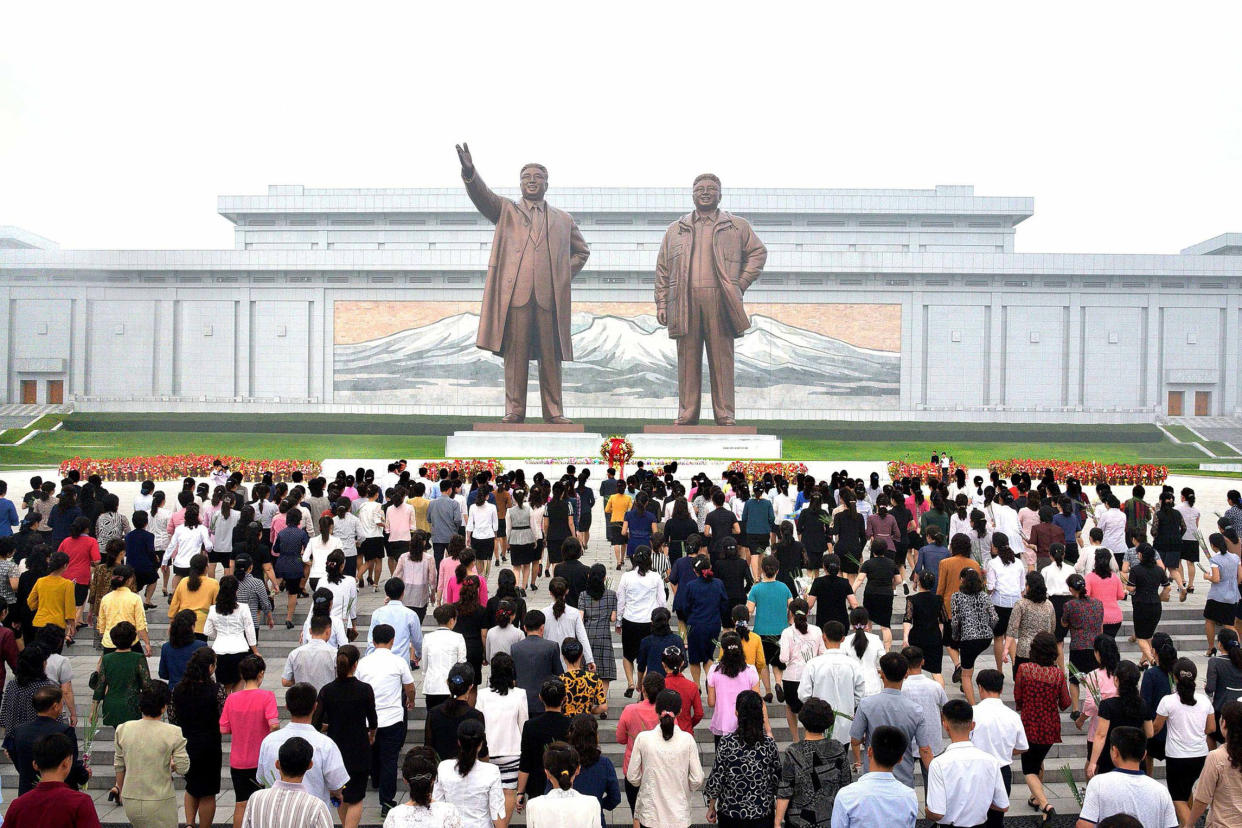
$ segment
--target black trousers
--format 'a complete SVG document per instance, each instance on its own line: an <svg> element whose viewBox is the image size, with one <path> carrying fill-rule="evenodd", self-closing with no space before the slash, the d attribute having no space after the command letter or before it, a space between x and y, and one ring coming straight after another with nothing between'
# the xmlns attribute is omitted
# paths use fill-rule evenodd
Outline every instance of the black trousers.
<svg viewBox="0 0 1242 828"><path fill-rule="evenodd" d="M448 545L447 543L433 543L432 545L434 558L438 572L439 565L441 564Z"/></svg>
<svg viewBox="0 0 1242 828"><path fill-rule="evenodd" d="M992 809L989 809L986 824L987 828L1003 828L1004 816L1004 812ZM1011 792L1012 778L1012 770L1011 766L1007 765L1001 768L1001 773L1007 794Z"/></svg>
<svg viewBox="0 0 1242 828"><path fill-rule="evenodd" d="M396 783L397 769L400 759L400 752L407 734L407 722L403 720L388 726L377 729L375 740L372 746L372 759L371 770L372 782L378 787L380 802L385 803L394 803L396 795Z"/></svg>

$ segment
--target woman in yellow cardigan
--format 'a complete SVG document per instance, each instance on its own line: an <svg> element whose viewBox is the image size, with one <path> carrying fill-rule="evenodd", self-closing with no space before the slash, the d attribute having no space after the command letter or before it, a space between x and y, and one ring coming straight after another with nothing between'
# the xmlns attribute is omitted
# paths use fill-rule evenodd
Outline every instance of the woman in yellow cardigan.
<svg viewBox="0 0 1242 828"><path fill-rule="evenodd" d="M149 656L151 652L146 616L141 597L135 590L136 577L133 568L127 565L120 565L112 568L111 589L101 600L97 616L97 629L102 647L106 653L115 649L109 633L118 622L127 621L133 624L142 643L144 655Z"/></svg>
<svg viewBox="0 0 1242 828"><path fill-rule="evenodd" d="M194 610L196 615L195 632L196 637L205 641L204 627L209 609L214 605L219 590L218 581L205 575L209 560L206 554L198 553L190 560L190 575L179 582L170 601L168 616L172 620L180 610Z"/></svg>

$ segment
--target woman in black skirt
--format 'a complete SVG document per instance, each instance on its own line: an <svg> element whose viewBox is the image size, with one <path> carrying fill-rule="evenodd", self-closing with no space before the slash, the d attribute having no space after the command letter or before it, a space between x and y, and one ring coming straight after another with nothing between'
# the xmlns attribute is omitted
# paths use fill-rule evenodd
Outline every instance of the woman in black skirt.
<svg viewBox="0 0 1242 828"><path fill-rule="evenodd" d="M1165 569L1171 578L1178 584L1181 595L1181 600L1185 600L1186 592L1181 567L1181 555L1183 539L1186 530L1185 521L1174 505L1174 496L1171 491L1166 491L1160 495L1159 507L1153 514L1151 524L1152 545L1159 554Z"/></svg>
<svg viewBox="0 0 1242 828"><path fill-rule="evenodd" d="M847 491L842 491L842 500L846 508L833 517L833 533L835 540L833 551L841 559L842 571L853 586L859 572L866 538L865 529L865 519L858 513L855 498Z"/></svg>
<svg viewBox="0 0 1242 828"><path fill-rule="evenodd" d="M1142 543L1136 549L1140 562L1129 571L1129 582L1126 588L1132 596L1134 633L1142 654L1140 667L1144 668L1156 662L1156 656L1152 648L1151 641L1162 615L1162 601L1167 600L1170 584L1167 571L1157 564L1156 551L1150 544Z"/></svg>
<svg viewBox="0 0 1242 828"><path fill-rule="evenodd" d="M354 645L344 645L338 649L336 657L337 678L327 684L320 690L312 721L315 728L326 733L340 749L349 778L342 791L343 810L341 816L343 825L357 825L361 815L363 800L366 794L371 762L371 742L378 725L373 689L370 685L356 678L355 673L359 658L359 651Z"/></svg>
<svg viewBox="0 0 1242 828"><path fill-rule="evenodd" d="M860 572L865 579L863 606L867 611L873 624L880 627L885 650L891 645L892 639L891 627L892 623L894 592L896 586L902 582L903 576L890 555L887 545L879 538L871 540L871 556L861 567Z"/></svg>
<svg viewBox="0 0 1242 828"><path fill-rule="evenodd" d="M813 562L821 561L828 548L828 526L825 522L831 519L829 515L822 507L822 497L817 493L812 493L809 497L808 504L797 517L797 529L809 560Z"/></svg>
<svg viewBox="0 0 1242 828"><path fill-rule="evenodd" d="M916 574L917 592L907 599L903 627L903 640L909 644L920 648L924 653L923 670L943 686L942 666L943 656L943 639L939 631L944 622L943 602L935 590L937 576L928 570Z"/></svg>
<svg viewBox="0 0 1242 828"><path fill-rule="evenodd" d="M191 657L182 679L173 690L171 714L175 710L177 723L186 739L191 768L185 773L184 807L187 825L212 826L216 809L216 797L219 793L222 762L222 743L219 721L226 695L224 688L213 679L217 657L209 647L200 647Z"/></svg>

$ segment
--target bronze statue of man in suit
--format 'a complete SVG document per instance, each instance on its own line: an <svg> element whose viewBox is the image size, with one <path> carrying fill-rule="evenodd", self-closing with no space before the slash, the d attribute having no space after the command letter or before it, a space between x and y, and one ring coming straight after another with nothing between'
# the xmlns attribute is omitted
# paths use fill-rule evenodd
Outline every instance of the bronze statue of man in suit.
<svg viewBox="0 0 1242 828"><path fill-rule="evenodd" d="M496 225L484 289L476 347L504 357L506 413L501 422L518 423L525 421L529 362L533 355L538 361L543 421L562 425L571 422L563 415L561 361L573 359L571 335L571 282L589 258L589 248L571 215L547 204L544 198L548 184L547 169L539 164L526 164L520 172L521 199L514 201L499 197L477 175L467 143L456 147L467 192L479 212Z"/></svg>
<svg viewBox="0 0 1242 828"><path fill-rule="evenodd" d="M735 426L734 339L742 336L751 325L742 303L743 292L760 276L768 253L746 220L719 209L722 188L718 176L708 173L698 176L692 184L693 211L667 227L656 263L655 300L659 324L667 325L669 336L678 342L679 410L675 425L697 425L700 416L702 355L706 346L714 417L716 425Z"/></svg>

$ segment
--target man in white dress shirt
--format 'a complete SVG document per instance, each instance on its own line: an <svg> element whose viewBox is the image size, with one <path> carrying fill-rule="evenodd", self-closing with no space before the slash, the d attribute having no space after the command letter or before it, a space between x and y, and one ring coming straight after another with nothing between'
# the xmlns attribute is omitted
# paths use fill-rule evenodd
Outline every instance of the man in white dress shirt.
<svg viewBox="0 0 1242 828"><path fill-rule="evenodd" d="M381 624L372 628L373 650L359 661L355 674L358 679L370 685L374 694L378 726L372 748L371 774L373 783L378 789L383 814L396 805L396 775L401 749L407 734L407 710L414 708L415 696L414 680L404 653L398 656L393 650L395 633L389 624Z"/></svg>
<svg viewBox="0 0 1242 828"><path fill-rule="evenodd" d="M1020 715L1001 700L1005 676L997 669L982 670L974 679L981 699L974 708L974 729L971 735L971 742L977 747L994 756L1001 764L1001 772L1007 794L1011 791L1013 759L1030 749ZM990 810L988 816L988 828L1000 828L1003 822L1003 813Z"/></svg>
<svg viewBox="0 0 1242 828"><path fill-rule="evenodd" d="M276 764L282 746L291 739L299 737L307 741L313 749L313 764L303 777L302 784L304 790L332 807L331 799L335 797L339 802L344 786L349 778L340 750L333 740L310 724L317 697L315 689L310 684L300 683L287 689L285 699L291 721L283 727L265 737L260 747L256 778L260 783L270 786L281 778Z"/></svg>
<svg viewBox="0 0 1242 828"><path fill-rule="evenodd" d="M840 648L846 632L843 625L837 621L827 621L822 628L827 652L810 660L805 665L798 692L801 702L814 696L829 703L834 711L847 716L853 716L857 705L864 693L864 678L860 664Z"/></svg>
<svg viewBox="0 0 1242 828"><path fill-rule="evenodd" d="M1006 812L1009 802L1000 770L1000 764L995 757L970 742L973 725L973 708L963 699L954 699L945 704L941 711L941 722L951 741L943 753L933 759L930 765L926 803L926 818L942 825L957 828L971 828L985 825L990 811Z"/></svg>
<svg viewBox="0 0 1242 828"><path fill-rule="evenodd" d="M941 707L949 700L944 688L922 671L924 656L922 649L915 646L908 646L900 652L910 666L901 688L901 693L917 704L927 718L933 721L940 715ZM938 754L944 749L944 739L940 734L936 734L930 745L933 754ZM925 787L926 787L928 767L922 766Z"/></svg>
<svg viewBox="0 0 1242 828"><path fill-rule="evenodd" d="M317 615L310 618L310 641L294 649L287 657L282 675L282 686L291 687L298 683L308 683L317 691L336 678L336 658L337 648L328 643L333 633L332 620L329 616Z"/></svg>

